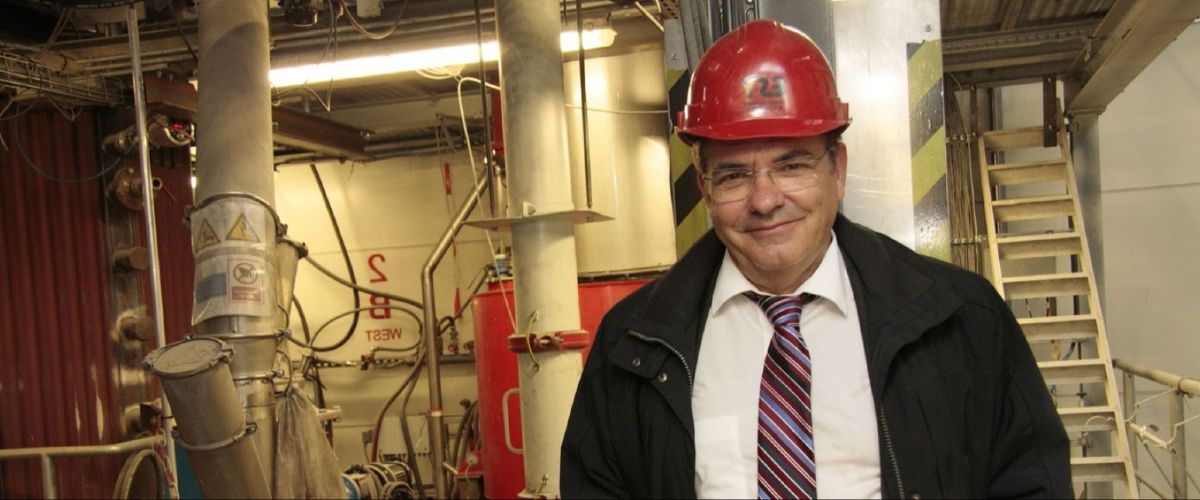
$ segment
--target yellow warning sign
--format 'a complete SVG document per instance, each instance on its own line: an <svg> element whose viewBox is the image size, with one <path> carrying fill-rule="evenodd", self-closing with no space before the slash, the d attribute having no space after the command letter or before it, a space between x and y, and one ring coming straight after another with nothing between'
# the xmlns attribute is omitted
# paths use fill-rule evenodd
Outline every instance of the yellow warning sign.
<svg viewBox="0 0 1200 500"><path fill-rule="evenodd" d="M241 214L232 225L226 237L226 241L239 241L260 242L258 237L247 220L245 214Z"/></svg>
<svg viewBox="0 0 1200 500"><path fill-rule="evenodd" d="M197 252L214 245L221 243L221 241L207 220L203 220L195 242L193 246L193 251Z"/></svg>

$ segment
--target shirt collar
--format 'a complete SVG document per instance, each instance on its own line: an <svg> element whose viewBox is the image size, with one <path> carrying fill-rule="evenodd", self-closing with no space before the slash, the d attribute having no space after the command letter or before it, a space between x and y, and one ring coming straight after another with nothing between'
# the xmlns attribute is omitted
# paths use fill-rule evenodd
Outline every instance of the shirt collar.
<svg viewBox="0 0 1200 500"><path fill-rule="evenodd" d="M850 305L847 273L836 235L833 233L830 245L813 275L796 289L792 294L808 293L830 301L845 316ZM709 313L711 317L717 314L732 300L747 291L765 294L750 282L735 265L727 249L726 251L713 289L712 306Z"/></svg>

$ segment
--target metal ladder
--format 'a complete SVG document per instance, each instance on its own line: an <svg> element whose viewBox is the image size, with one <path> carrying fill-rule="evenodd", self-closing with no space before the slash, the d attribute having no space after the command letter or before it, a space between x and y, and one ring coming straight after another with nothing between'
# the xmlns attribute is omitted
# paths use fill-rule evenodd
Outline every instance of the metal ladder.
<svg viewBox="0 0 1200 500"><path fill-rule="evenodd" d="M1058 405L1058 412L1071 439L1093 437L1090 433L1107 433L1113 454L1106 456L1080 456L1080 448L1072 448L1071 468L1078 495L1087 483L1111 483L1115 497L1137 498L1138 490L1101 310L1074 174L1066 130L1059 119L1056 147L1044 148L1045 129L1037 127L985 132L977 143L990 258L991 281L1013 309L1038 361L1038 366ZM1038 151L1046 158L1024 161L989 163L990 152ZM1102 385L1103 401L1089 403L1081 394L1101 392L1097 386ZM1029 300L1046 304L1040 315L1032 313ZM1063 271L1065 258L1072 261L1068 271ZM1038 193L1032 196L1008 197L1010 190L1013 195ZM1071 396L1078 396L1078 404L1070 404ZM1069 392L1078 386L1079 394Z"/></svg>

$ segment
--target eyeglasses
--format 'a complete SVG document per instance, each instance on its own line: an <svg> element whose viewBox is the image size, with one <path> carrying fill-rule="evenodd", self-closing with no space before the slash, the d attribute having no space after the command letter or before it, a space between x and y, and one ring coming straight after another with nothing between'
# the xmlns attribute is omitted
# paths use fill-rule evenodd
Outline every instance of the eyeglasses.
<svg viewBox="0 0 1200 500"><path fill-rule="evenodd" d="M794 192L812 187L818 183L820 175L815 165L838 146L834 144L817 156L804 156L785 160L760 169L744 168L723 168L703 176L708 193L712 200L719 203L739 201L746 199L751 194L755 173L766 171L776 187L785 192Z"/></svg>

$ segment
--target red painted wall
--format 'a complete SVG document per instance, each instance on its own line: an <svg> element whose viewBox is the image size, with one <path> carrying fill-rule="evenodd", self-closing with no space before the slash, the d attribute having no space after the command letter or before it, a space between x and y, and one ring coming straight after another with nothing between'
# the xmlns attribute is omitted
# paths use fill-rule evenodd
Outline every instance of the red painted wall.
<svg viewBox="0 0 1200 500"><path fill-rule="evenodd" d="M55 110L30 111L14 119L0 120L0 132L8 149L0 147L0 441L2 448L104 444L126 440L121 421L121 373L132 373L127 359L121 361L110 331L114 319L108 234L104 224L122 208L105 197L102 180L70 184L52 182L36 174L19 155L14 132L19 128L20 141L33 163L52 175L65 178L89 177L108 165L112 157L99 157L97 114L88 108L70 121ZM191 197L186 150L155 152L155 175L162 178L172 197L160 192L157 206L169 337L178 338L187 332L191 298L191 258L188 232L179 221ZM109 497L124 456L103 458L64 458L55 460L60 498ZM41 472L37 460L2 461L3 484L0 496L14 498L42 496ZM140 214L129 218L140 225Z"/></svg>

